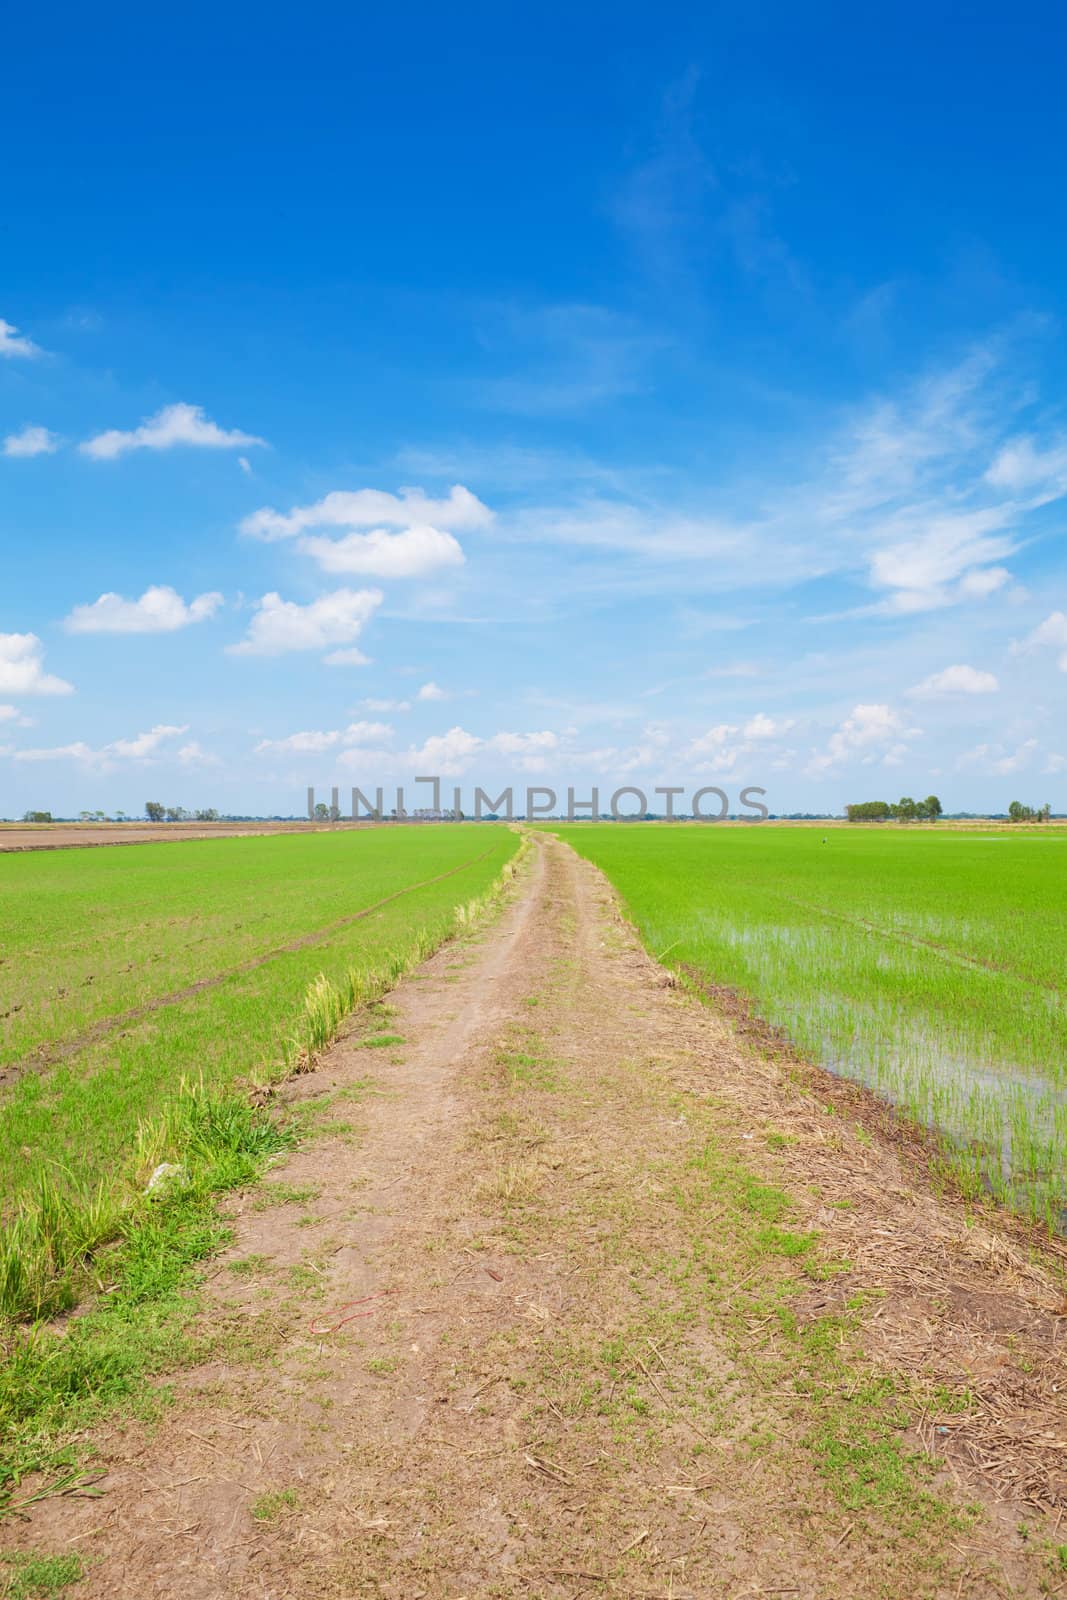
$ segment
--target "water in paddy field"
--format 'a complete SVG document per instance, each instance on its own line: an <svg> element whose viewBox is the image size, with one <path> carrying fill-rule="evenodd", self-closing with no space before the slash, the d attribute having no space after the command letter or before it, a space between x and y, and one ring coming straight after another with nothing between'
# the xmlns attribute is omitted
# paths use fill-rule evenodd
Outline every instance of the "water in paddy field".
<svg viewBox="0 0 1067 1600"><path fill-rule="evenodd" d="M922 1125L943 1135L955 1154L955 1165L1003 1203L1026 1214L1036 1214L1062 1233L1067 1231L1067 1074L1058 1060L1048 1071L985 1049L949 1018L942 1023L895 1000L890 982L884 998L872 1001L833 992L832 948L823 934L805 926L733 926L709 920L707 931L715 941L743 951L758 973L752 991L762 997L761 1012L817 1058L829 1071L866 1087ZM873 968L897 979L901 970L895 957L878 951ZM1062 995L1044 990L1037 1005L1053 1016L1063 1012ZM966 956L949 954L949 960L962 966L973 965Z"/></svg>

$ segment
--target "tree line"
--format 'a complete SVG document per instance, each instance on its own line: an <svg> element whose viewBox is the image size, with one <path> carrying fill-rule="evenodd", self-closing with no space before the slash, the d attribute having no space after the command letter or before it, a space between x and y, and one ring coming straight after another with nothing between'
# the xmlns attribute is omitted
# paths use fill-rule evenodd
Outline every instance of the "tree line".
<svg viewBox="0 0 1067 1600"><path fill-rule="evenodd" d="M1010 804L1008 810L1008 820L1014 823L1046 822L1050 819L1051 805L1046 802L1042 807L1032 808L1014 799Z"/></svg>
<svg viewBox="0 0 1067 1600"><path fill-rule="evenodd" d="M201 822L211 822L219 820L219 812L214 808L199 809L190 811L181 806L167 806L157 801L147 801L145 805L145 813L147 820L158 823L163 821L172 822L194 821Z"/></svg>
<svg viewBox="0 0 1067 1600"><path fill-rule="evenodd" d="M942 814L943 808L937 795L929 795L923 801L904 796L896 803L879 800L850 804L845 807L846 817L850 822L869 821L936 821Z"/></svg>

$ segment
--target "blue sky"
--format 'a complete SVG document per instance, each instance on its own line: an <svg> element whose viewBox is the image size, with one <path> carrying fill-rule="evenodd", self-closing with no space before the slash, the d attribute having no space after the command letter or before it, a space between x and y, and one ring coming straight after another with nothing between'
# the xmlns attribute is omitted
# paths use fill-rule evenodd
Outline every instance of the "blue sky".
<svg viewBox="0 0 1067 1600"><path fill-rule="evenodd" d="M1001 809L1013 797L1066 809L1067 216L1063 204L1067 19L1055 4L809 5L450 7L291 9L191 4L176 15L123 6L7 19L0 306L0 811L142 808L145 800L267 812L299 810L306 784L394 784L424 772L484 783L763 785L773 810L839 808L846 800L938 792L948 808Z"/></svg>

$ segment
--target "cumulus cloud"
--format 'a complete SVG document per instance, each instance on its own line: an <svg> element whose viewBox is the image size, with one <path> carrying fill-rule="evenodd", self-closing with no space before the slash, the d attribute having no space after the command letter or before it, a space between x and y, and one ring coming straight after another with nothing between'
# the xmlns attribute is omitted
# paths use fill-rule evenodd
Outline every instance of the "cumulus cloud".
<svg viewBox="0 0 1067 1600"><path fill-rule="evenodd" d="M331 646L351 646L383 600L382 591L374 589L355 590L339 589L305 605L283 600L276 591L261 597L244 640L227 648L235 655L277 655L295 651L326 649Z"/></svg>
<svg viewBox="0 0 1067 1600"><path fill-rule="evenodd" d="M417 701L430 702L442 701L448 698L448 693L432 680L421 686L417 693Z"/></svg>
<svg viewBox="0 0 1067 1600"><path fill-rule="evenodd" d="M830 737L825 752L813 754L808 764L808 774L815 776L825 774L853 759L867 766L878 761L887 766L898 765L907 749L907 741L918 736L920 730L909 727L899 713L887 704L857 704Z"/></svg>
<svg viewBox="0 0 1067 1600"><path fill-rule="evenodd" d="M37 425L28 425L19 432L7 435L3 441L2 452L4 456L14 458L29 458L45 454L55 453L59 444L58 436L45 427Z"/></svg>
<svg viewBox="0 0 1067 1600"><path fill-rule="evenodd" d="M165 407L132 430L107 430L83 442L79 448L85 454L95 459L114 459L128 452L140 449L164 450L179 446L225 449L266 445L264 440L237 430L223 430L207 417L202 407L181 403Z"/></svg>
<svg viewBox="0 0 1067 1600"><path fill-rule="evenodd" d="M315 536L301 539L299 548L314 559L325 572L399 579L423 576L439 568L463 565L465 560L461 546L452 535L427 524L421 524L392 535L384 529L376 529L366 534L351 533L338 540Z"/></svg>
<svg viewBox="0 0 1067 1600"><path fill-rule="evenodd" d="M187 604L171 586L150 586L137 600L128 600L115 592L105 592L94 602L75 606L63 624L68 632L81 634L98 633L139 634L172 632L213 616L224 600L219 592L204 593Z"/></svg>
<svg viewBox="0 0 1067 1600"><path fill-rule="evenodd" d="M0 317L0 358L34 358L43 354L42 350L28 338L19 335L16 327Z"/></svg>
<svg viewBox="0 0 1067 1600"><path fill-rule="evenodd" d="M411 528L426 524L464 530L489 526L494 514L465 487L457 483L446 498L436 500L413 488L402 489L398 495L376 490L334 491L309 506L294 506L285 514L267 506L244 518L240 525L242 533L265 540L274 540L294 537L312 528Z"/></svg>
<svg viewBox="0 0 1067 1600"><path fill-rule="evenodd" d="M956 664L930 675L910 690L909 694L915 698L931 699L948 696L989 694L997 691L999 687L998 681L994 674L963 664Z"/></svg>
<svg viewBox="0 0 1067 1600"><path fill-rule="evenodd" d="M442 735L430 736L419 749L408 750L407 760L410 765L426 772L443 776L458 776L466 770L472 757L483 748L484 740L456 725Z"/></svg>
<svg viewBox="0 0 1067 1600"><path fill-rule="evenodd" d="M0 633L0 692L10 694L63 695L73 693L73 686L61 678L45 673L43 666L43 644L35 634Z"/></svg>

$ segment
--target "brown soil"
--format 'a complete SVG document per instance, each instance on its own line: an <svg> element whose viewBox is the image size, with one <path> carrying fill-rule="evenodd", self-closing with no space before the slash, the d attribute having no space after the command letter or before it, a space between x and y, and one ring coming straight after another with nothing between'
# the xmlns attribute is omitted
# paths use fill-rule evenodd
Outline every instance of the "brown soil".
<svg viewBox="0 0 1067 1600"><path fill-rule="evenodd" d="M238 822L153 824L136 822L113 824L69 823L41 824L0 824L0 852L59 849L124 844L170 842L220 837L237 837L337 830L371 826L371 823L249 822Z"/></svg>
<svg viewBox="0 0 1067 1600"><path fill-rule="evenodd" d="M378 1597L382 1600L617 1597L986 1597L1056 1592L1051 1545L1067 1502L1067 1383L1062 1292L1052 1271L994 1219L934 1194L884 1141L812 1095L789 1061L676 987L640 948L602 878L559 842L542 836L514 899L493 927L440 953L391 997L396 1012L377 1021L404 1043L370 1050L355 1031L286 1093L320 1118L320 1133L274 1174L278 1204L262 1186L234 1205L235 1241L207 1283L203 1330L213 1358L171 1380L176 1396L155 1427L131 1421L97 1437L103 1497L46 1499L4 1534L22 1549L80 1551L88 1569L78 1597ZM928 1500L891 1494L844 1503L814 1439L843 1405L862 1434L865 1384L889 1376L913 1397L905 1443L937 1455ZM814 1253L786 1263L738 1246L736 1196L755 1180L790 1193L789 1229L818 1232ZM832 1336L850 1362L838 1390L804 1383L804 1331ZM785 1282L789 1320L778 1314L773 1293Z"/></svg>

